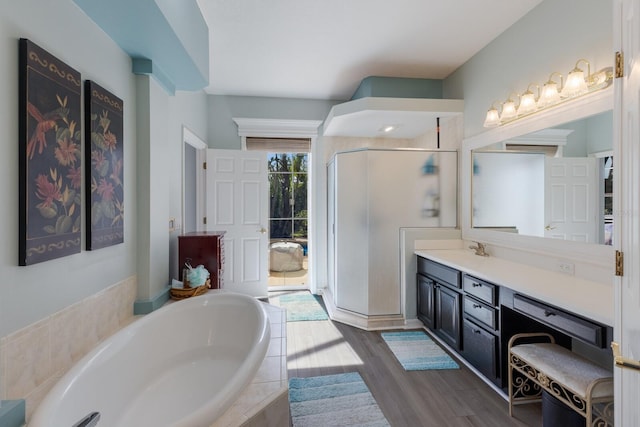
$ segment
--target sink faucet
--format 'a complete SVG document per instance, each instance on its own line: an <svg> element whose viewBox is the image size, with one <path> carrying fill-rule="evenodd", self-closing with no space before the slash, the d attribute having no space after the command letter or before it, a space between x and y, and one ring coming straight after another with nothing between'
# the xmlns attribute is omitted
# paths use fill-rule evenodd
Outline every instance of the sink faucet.
<svg viewBox="0 0 640 427"><path fill-rule="evenodd" d="M474 250L475 251L475 255L486 257L490 256L489 255L485 250L486 249L485 244L478 242L473 242L476 243L476 246L471 245L469 248Z"/></svg>

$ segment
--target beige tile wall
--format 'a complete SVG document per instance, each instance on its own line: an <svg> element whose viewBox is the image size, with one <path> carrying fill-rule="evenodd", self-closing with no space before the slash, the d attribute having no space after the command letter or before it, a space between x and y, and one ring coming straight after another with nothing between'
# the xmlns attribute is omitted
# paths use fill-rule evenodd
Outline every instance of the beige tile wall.
<svg viewBox="0 0 640 427"><path fill-rule="evenodd" d="M27 420L50 389L75 363L99 343L134 320L133 307L136 295L136 277L132 276L46 318L0 339L0 370L3 374L0 378L0 399L26 399Z"/></svg>

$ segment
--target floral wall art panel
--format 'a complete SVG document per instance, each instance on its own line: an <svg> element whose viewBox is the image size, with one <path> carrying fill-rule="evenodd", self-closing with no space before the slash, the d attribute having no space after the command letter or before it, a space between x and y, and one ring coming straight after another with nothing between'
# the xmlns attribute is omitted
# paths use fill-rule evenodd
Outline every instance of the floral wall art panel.
<svg viewBox="0 0 640 427"><path fill-rule="evenodd" d="M93 81L85 81L85 133L86 189L87 212L86 216L87 232L86 249L91 250L99 249L124 242L124 197L123 164L123 101Z"/></svg>
<svg viewBox="0 0 640 427"><path fill-rule="evenodd" d="M19 265L25 266L81 252L81 116L81 74L28 39L19 39Z"/></svg>

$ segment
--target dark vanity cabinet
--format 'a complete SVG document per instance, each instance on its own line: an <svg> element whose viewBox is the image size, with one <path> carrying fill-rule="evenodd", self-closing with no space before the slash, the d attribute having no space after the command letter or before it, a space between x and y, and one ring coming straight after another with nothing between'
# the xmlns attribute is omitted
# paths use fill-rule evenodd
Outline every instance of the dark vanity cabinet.
<svg viewBox="0 0 640 427"><path fill-rule="evenodd" d="M507 354L509 339L515 334L535 332L552 334L556 343L604 366L612 366L613 360L608 344L613 338L613 328L524 294L507 286L475 277L481 273L460 270L417 255L417 317L434 336L447 345L469 366L473 367L486 381L505 391L508 379Z"/></svg>
<svg viewBox="0 0 640 427"><path fill-rule="evenodd" d="M435 325L435 294L436 284L434 280L421 274L417 274L418 299L417 297L418 305L418 317L428 329L434 329Z"/></svg>
<svg viewBox="0 0 640 427"><path fill-rule="evenodd" d="M183 234L178 236L178 271L180 272L187 261L194 267L202 265L210 272L210 288L215 289L222 288L223 284L224 268L224 231L219 232L215 231L209 231L205 232L192 232Z"/></svg>
<svg viewBox="0 0 640 427"><path fill-rule="evenodd" d="M463 313L463 323L462 340L464 344L461 354L464 358L494 384L501 386L500 363L500 352L499 309L498 286L465 274L462 279L464 292Z"/></svg>
<svg viewBox="0 0 640 427"><path fill-rule="evenodd" d="M418 318L430 330L464 358L490 381L501 387L501 376L500 353L501 344L499 326L499 305L498 286L462 273L455 269L418 256L417 277L417 286Z"/></svg>
<svg viewBox="0 0 640 427"><path fill-rule="evenodd" d="M461 350L461 304L462 300L461 275L459 271L429 260L418 257L417 280L418 296L418 318L442 340L455 350Z"/></svg>
<svg viewBox="0 0 640 427"><path fill-rule="evenodd" d="M461 349L461 325L460 310L461 294L445 284L439 284L436 286L435 309L437 326L435 332L446 342L453 348L457 350Z"/></svg>

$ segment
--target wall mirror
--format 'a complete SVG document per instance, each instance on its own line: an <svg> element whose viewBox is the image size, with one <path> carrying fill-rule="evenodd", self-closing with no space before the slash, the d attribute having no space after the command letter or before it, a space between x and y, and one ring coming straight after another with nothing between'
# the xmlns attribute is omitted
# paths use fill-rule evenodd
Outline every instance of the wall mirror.
<svg viewBox="0 0 640 427"><path fill-rule="evenodd" d="M590 259L599 264L610 263L610 239L612 226L611 203L613 195L610 186L612 180L604 181L608 173L616 173L609 169L615 150L613 142L613 90L606 90L491 130L463 141L461 170L463 190L468 197L462 197L462 211L463 237L468 240L476 240L514 248L524 248L552 255L563 256L567 254L584 259ZM571 178L567 171L574 173L578 176Z"/></svg>
<svg viewBox="0 0 640 427"><path fill-rule="evenodd" d="M613 225L612 211L613 141L613 114L612 110L502 141L493 145L472 150L471 205L471 224L473 228L484 228L530 236L544 237L598 244L611 244Z"/></svg>

